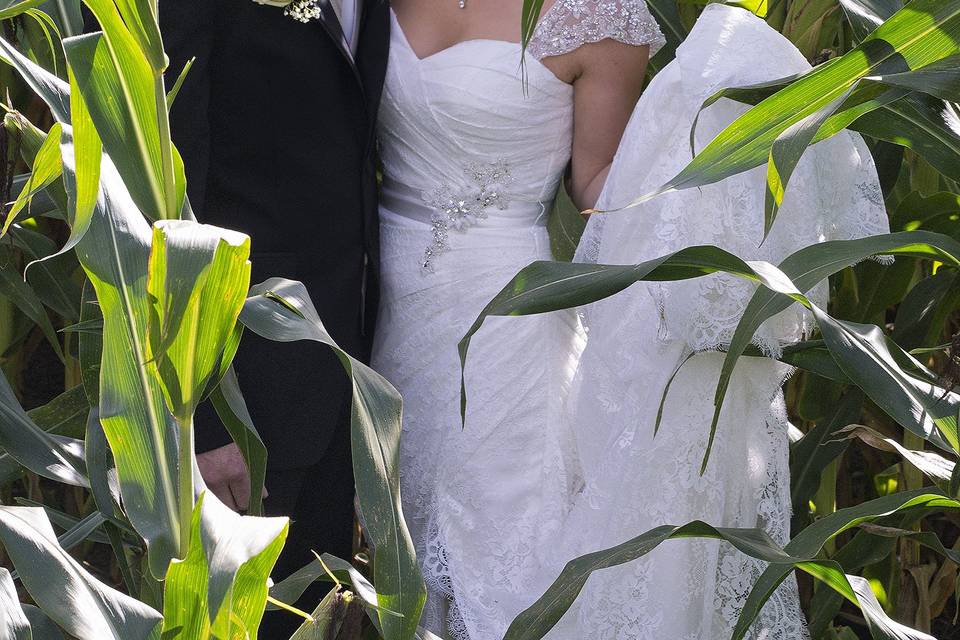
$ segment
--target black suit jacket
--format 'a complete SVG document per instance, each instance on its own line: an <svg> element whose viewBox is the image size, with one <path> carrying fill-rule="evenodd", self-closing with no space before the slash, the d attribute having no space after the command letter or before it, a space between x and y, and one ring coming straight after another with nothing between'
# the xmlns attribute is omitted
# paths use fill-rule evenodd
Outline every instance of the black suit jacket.
<svg viewBox="0 0 960 640"><path fill-rule="evenodd" d="M335 15L324 0L324 20L303 24L283 15L283 9L244 0L160 0L160 25L170 62L167 83L170 87L188 59L197 58L171 110L172 137L185 161L190 202L199 221L246 232L252 237L253 283L276 275L304 282L328 331L342 347L360 359L368 358L376 304L379 243L374 145L375 123L387 61L389 34L389 9L386 0L361 0L359 48L353 61L344 47ZM326 347L305 343L283 344L266 341L246 331L235 364L249 410L268 450L271 469L297 468L315 463L325 454L334 431L348 427L350 395L344 371ZM209 450L230 441L211 408L203 407L195 418L197 451Z"/></svg>

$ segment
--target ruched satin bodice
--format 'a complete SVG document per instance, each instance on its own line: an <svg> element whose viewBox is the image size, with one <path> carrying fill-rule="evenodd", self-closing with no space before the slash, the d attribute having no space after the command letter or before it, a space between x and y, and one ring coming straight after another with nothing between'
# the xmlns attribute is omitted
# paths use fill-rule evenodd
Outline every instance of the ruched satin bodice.
<svg viewBox="0 0 960 640"><path fill-rule="evenodd" d="M466 242L468 235L483 236L485 229L531 227L541 224L556 192L559 181L570 158L572 133L572 87L556 78L542 63L528 56L523 74L519 44L494 40L469 40L420 59L410 45L393 13L391 52L379 118L379 128L383 168L382 207L390 212L429 225L447 214L438 206L438 194L473 207L459 226L447 218L451 243ZM476 172L494 173L497 166L509 175L505 180L490 182L497 193L497 202L476 201L484 187ZM448 267L440 256L436 268Z"/></svg>

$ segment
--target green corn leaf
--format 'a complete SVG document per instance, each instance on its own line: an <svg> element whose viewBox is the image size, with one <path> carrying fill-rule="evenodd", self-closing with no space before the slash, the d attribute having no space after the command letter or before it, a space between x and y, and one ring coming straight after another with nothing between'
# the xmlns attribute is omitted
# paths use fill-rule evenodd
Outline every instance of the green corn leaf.
<svg viewBox="0 0 960 640"><path fill-rule="evenodd" d="M40 428L49 433L65 436L79 438L83 437L87 415L90 409L85 396L82 386L78 385L57 396L46 404L30 410L28 415Z"/></svg>
<svg viewBox="0 0 960 640"><path fill-rule="evenodd" d="M249 236L188 220L163 220L154 223L152 245L147 270L148 321L145 347L150 375L158 379L168 408L177 422L179 431L179 461L177 467L180 532L182 536L193 509L193 471L192 466L193 414L214 374L218 373L224 348L233 333L250 282ZM179 558L184 556L186 541L181 538Z"/></svg>
<svg viewBox="0 0 960 640"><path fill-rule="evenodd" d="M957 53L957 43L960 39L960 0L914 0L877 29L855 49L818 67L740 116L723 131L682 171L660 188L635 200L630 206L669 191L707 185L760 165L767 161L773 142L792 126L817 113L854 88L866 77L917 69ZM815 141L831 135L849 124L853 115L860 116L883 105L881 100L856 101L850 107L835 114L824 123Z"/></svg>
<svg viewBox="0 0 960 640"><path fill-rule="evenodd" d="M40 8L53 18L58 25L60 32L65 36L70 36L77 35L83 32L83 17L81 11L81 0L49 0Z"/></svg>
<svg viewBox="0 0 960 640"><path fill-rule="evenodd" d="M195 57L190 59L185 63L178 76L173 86L167 94L167 106L168 110L171 109L181 88L189 73L196 59Z"/></svg>
<svg viewBox="0 0 960 640"><path fill-rule="evenodd" d="M30 623L33 640L65 640L62 632L50 618L46 614L36 607L31 605L23 605L23 609Z"/></svg>
<svg viewBox="0 0 960 640"><path fill-rule="evenodd" d="M872 137L910 148L919 154L945 176L955 181L960 180L960 113L955 105L929 96L915 93L859 117L850 128Z"/></svg>
<svg viewBox="0 0 960 640"><path fill-rule="evenodd" d="M829 419L822 419L801 439L790 447L790 476L792 505L795 513L804 513L810 500L820 486L821 474L827 466L845 452L849 445L849 441L838 441L835 435L840 429L859 419L863 401L863 393L855 388L846 394L838 404L834 413Z"/></svg>
<svg viewBox="0 0 960 640"><path fill-rule="evenodd" d="M85 440L86 450L86 461L90 482L92 496L97 509L105 518L103 528L128 591L134 597L139 598L140 582L135 578L127 554L123 536L124 532L134 532L131 526L123 519L122 523L117 519L124 518L119 507L120 493L112 457L106 437L99 419L99 411L95 406L90 412L88 417Z"/></svg>
<svg viewBox="0 0 960 640"><path fill-rule="evenodd" d="M150 360L161 380L170 410L181 423L189 423L211 377L218 372L224 347L235 327L249 287L250 265L248 260L250 240L247 235L189 221L167 220L154 224L152 249L148 269L147 295L151 301L148 341Z"/></svg>
<svg viewBox="0 0 960 640"><path fill-rule="evenodd" d="M82 435L80 426L86 418L89 408L81 387L76 387L54 398L49 404L27 411L28 418L41 430L54 437L63 436L74 438ZM0 485L6 485L21 476L23 467L5 448L0 454ZM64 448L72 455L75 450L83 451L83 444L79 440L62 440ZM43 464L43 460L38 460L35 464ZM44 447L49 444L39 440Z"/></svg>
<svg viewBox="0 0 960 640"><path fill-rule="evenodd" d="M29 207L33 197L61 175L62 167L59 146L61 127L60 123L54 123L49 132L34 161L31 165L32 173L27 183L7 213L7 217L0 228L0 238L6 235L11 225L17 217L19 213Z"/></svg>
<svg viewBox="0 0 960 640"><path fill-rule="evenodd" d="M253 637L265 610L269 574L284 544L289 526L286 518L260 518L236 514L219 502L213 494L205 491L198 500L193 514L189 550L184 560L174 560L167 575L164 608L164 635L178 628L177 637L192 638L220 638Z"/></svg>
<svg viewBox="0 0 960 640"><path fill-rule="evenodd" d="M805 370L832 381L847 384L852 383L838 366L821 339L785 346L779 360L794 367ZM763 355L758 348L755 353L751 353L752 348L748 347L746 353L750 355Z"/></svg>
<svg viewBox="0 0 960 640"><path fill-rule="evenodd" d="M899 0L838 0L853 31L855 39L859 42L864 40L878 27L903 7L903 2Z"/></svg>
<svg viewBox="0 0 960 640"><path fill-rule="evenodd" d="M33 599L54 621L71 635L81 640L145 640L151 637L161 618L160 614L146 605L101 583L94 578L58 544L52 528L43 510L38 508L0 506L0 542L21 576L21 580Z"/></svg>
<svg viewBox="0 0 960 640"><path fill-rule="evenodd" d="M33 640L30 623L19 601L15 585L10 573L6 568L0 568L0 638L7 640Z"/></svg>
<svg viewBox="0 0 960 640"><path fill-rule="evenodd" d="M957 434L957 413L960 409L960 396L909 374L899 364L894 354L909 357L886 337L878 327L833 319L814 306L813 310L819 328L827 345L841 369L882 409L906 428L935 445L947 451L960 452L960 441Z"/></svg>
<svg viewBox="0 0 960 640"><path fill-rule="evenodd" d="M400 613L403 617L381 613L380 622L385 640L400 640L408 638L415 632L425 600L425 590L409 534L404 523L399 495L398 464L402 403L398 392L377 373L339 348L324 328L304 286L300 283L278 278L273 278L252 288L240 318L245 326L262 337L283 342L310 340L326 344L334 350L352 380L353 392L352 423L352 451L356 489L375 552L374 564L374 581L377 586L379 606L384 610Z"/></svg>
<svg viewBox="0 0 960 640"><path fill-rule="evenodd" d="M771 564L752 591L734 634L735 640L741 640L763 605L780 583L796 568L806 571L860 608L879 638L886 640L931 640L929 636L900 625L889 618L862 589L861 579L846 574L836 562L815 558L826 541L855 526L899 511L918 507L959 510L960 504L941 495L920 490L896 494L831 514L809 527L782 550L762 530L717 528L698 520L679 527L668 525L657 527L619 545L583 556L567 563L560 575L540 598L513 621L503 640L538 640L544 637L573 604L591 574L595 571L631 562L645 555L667 540L678 538L713 538L727 541L740 551Z"/></svg>
<svg viewBox="0 0 960 640"><path fill-rule="evenodd" d="M104 319L92 285L87 279L82 290L80 310L81 318L80 326L94 326L93 330L79 332L78 355L82 382L89 404L93 407L99 407L100 364L102 360Z"/></svg>
<svg viewBox="0 0 960 640"><path fill-rule="evenodd" d="M116 7L129 34L137 41L143 54L149 61L155 73L162 73L166 67L166 58L155 12L156 4L147 0L115 0ZM102 0L84 0L98 18L105 15L104 11L109 11L108 5ZM100 22L109 37L115 37L109 28L118 26L117 22L111 19Z"/></svg>
<svg viewBox="0 0 960 640"><path fill-rule="evenodd" d="M0 272L0 294L7 298L26 316L40 328L47 340L58 357L63 361L64 356L58 335L43 304L33 289L24 279L18 269L5 266ZM0 264L6 265L15 264L15 257L8 244L0 244Z"/></svg>
<svg viewBox="0 0 960 640"><path fill-rule="evenodd" d="M62 318L69 322L79 322L78 310L80 303L81 288L76 282L74 276L79 267L76 256L71 253L56 255L58 251L56 244L46 236L27 228L16 227L10 232L14 245L20 250L29 266L25 274L29 283L40 300Z"/></svg>
<svg viewBox="0 0 960 640"><path fill-rule="evenodd" d="M155 375L148 346L148 322L151 306L147 293L148 261L152 235L149 227L137 210L105 155L101 179L102 196L94 212L94 221L76 248L78 258L95 290L99 311L103 314L102 355L98 386L100 418L115 460L126 512L137 530L147 540L151 572L158 577L163 576L170 561L180 549L180 501L174 479L178 477L179 449L176 422L167 407L162 386ZM65 162L68 191L72 189L72 174L69 163Z"/></svg>
<svg viewBox="0 0 960 640"><path fill-rule="evenodd" d="M960 243L946 236L925 232L905 232L856 240L824 242L798 251L783 261L779 269L762 261L748 264L717 247L693 247L641 264L624 266L536 262L520 271L484 309L460 343L461 371L461 419L465 415L466 393L462 375L471 338L487 316L524 315L576 307L608 297L639 281L661 281L692 278L719 271L763 283L749 304L727 351L715 400L716 408L704 463L708 460L730 375L738 358L743 355L754 333L763 321L788 307L794 300L814 309L814 305L799 292L807 290L839 270L876 254L902 255L939 260L955 267L960 265ZM957 431L954 407L960 396L946 393L930 383L904 371L890 351L892 347L900 360L916 363L914 359L876 335L847 323L839 323L817 309L818 321L839 333L825 342L844 374L867 392L905 426L944 449L952 450ZM874 384L858 367L868 365L874 376L881 375L882 385Z"/></svg>
<svg viewBox="0 0 960 640"><path fill-rule="evenodd" d="M0 37L0 59L11 66L31 89L48 105L55 120L63 124L70 124L69 92L68 87L64 81L44 69L19 52L17 48L4 39Z"/></svg>
<svg viewBox="0 0 960 640"><path fill-rule="evenodd" d="M861 528L853 536L853 538L838 549L831 559L840 564L848 575L885 560L896 550L898 544L896 538L877 536ZM822 637L825 631L833 622L836 615L844 604L844 598L831 589L817 589L806 611L811 637ZM884 522L892 520L900 527L907 520L916 520L914 516L903 515L892 518L884 518Z"/></svg>
<svg viewBox="0 0 960 640"><path fill-rule="evenodd" d="M888 617L877 598L871 586L870 581L863 577L847 575L846 577L854 590L860 608L863 613L872 637L881 639L900 640L937 640L933 636L906 626Z"/></svg>
<svg viewBox="0 0 960 640"><path fill-rule="evenodd" d="M850 94L848 93L841 96L823 108L788 127L774 140L770 149L767 165L767 174L764 213L764 240L767 237L782 203L790 177L798 164L805 150L811 143L826 120L833 115Z"/></svg>
<svg viewBox="0 0 960 640"><path fill-rule="evenodd" d="M62 162L72 162L71 172L79 161L81 168L92 168L98 161L91 158L100 147L89 146L79 151L80 156L79 160L74 160L72 130L68 125L71 121L70 105L71 101L69 85L24 57L12 46L0 37L0 58L11 64L21 77L46 103L55 119L62 125L61 148ZM77 206L77 193L75 189L71 195L69 206L66 201L60 202L60 195L51 194L58 207L67 213L68 221L71 217L71 234L64 248L57 255L64 253L75 246L82 237L89 225L91 219L82 208ZM7 114L5 124L16 125L23 134L25 139L37 138L37 151L42 141L42 133L20 114ZM82 133L86 130L85 139L90 140L90 127L83 112L79 114ZM60 187L54 183L48 188L48 192ZM82 197L89 192L89 188L78 195ZM88 179L81 176L82 181ZM85 173L89 177L90 171Z"/></svg>
<svg viewBox="0 0 960 640"><path fill-rule="evenodd" d="M67 199L61 183L55 180L44 189L34 194L29 207L16 215L12 223L20 223L31 217L48 217L66 220L65 214ZM20 155L25 164L30 168L48 135L34 125L20 112L10 111L4 115L3 124L7 131L19 137L21 144ZM28 187L32 174L28 173L14 176L13 187L19 192Z"/></svg>
<svg viewBox="0 0 960 640"><path fill-rule="evenodd" d="M491 316L527 315L577 307L601 300L620 292L639 281L665 281L686 279L723 271L756 280L756 276L746 263L730 253L713 246L695 246L637 265L614 266L579 263L535 262L521 270L483 309L458 346L461 364L461 420L465 416L467 392L462 378L472 337L480 328L485 318Z"/></svg>
<svg viewBox="0 0 960 640"><path fill-rule="evenodd" d="M898 307L891 338L905 349L914 349L934 344L946 322L947 317L960 306L960 289L957 284L960 273L953 270L943 270L918 282L902 300Z"/></svg>
<svg viewBox="0 0 960 640"><path fill-rule="evenodd" d="M289 640L323 640L337 637L340 629L345 608L344 595L340 590L340 586L335 586L321 601L311 614L311 620L305 621Z"/></svg>
<svg viewBox="0 0 960 640"><path fill-rule="evenodd" d="M949 101L960 102L960 54L955 54L912 71L874 76L867 78L870 80L923 93Z"/></svg>
<svg viewBox="0 0 960 640"><path fill-rule="evenodd" d="M960 503L932 491L922 490L902 492L872 500L853 507L842 509L817 520L794 537L783 550L790 555L811 557L817 555L825 544L841 533L862 523L910 509L937 509L955 511L960 508ZM788 565L770 565L756 582L745 604L732 640L742 640L764 604L783 580L790 574L792 567ZM898 636L880 635L879 638L897 638ZM871 613L865 610L864 615Z"/></svg>
<svg viewBox="0 0 960 640"><path fill-rule="evenodd" d="M76 188L69 200L68 214L71 228L71 236L63 250L70 250L86 231L90 223L99 193L99 179L102 150L102 143L80 90L72 67L69 71L71 112L73 131L73 146L75 161ZM63 143L69 145L71 142L68 137Z"/></svg>
<svg viewBox="0 0 960 640"><path fill-rule="evenodd" d="M900 231L927 230L950 235L948 230L951 222L956 222L960 217L960 194L943 191L927 196L917 191L913 191L903 198L892 213L890 223L892 231Z"/></svg>
<svg viewBox="0 0 960 640"><path fill-rule="evenodd" d="M108 42L103 33L95 33L64 39L64 49L75 81L106 153L110 156L139 209L152 220L168 218L163 179L157 109L154 99L153 73L147 60L127 32L118 29L118 35Z"/></svg>
<svg viewBox="0 0 960 640"><path fill-rule="evenodd" d="M10 19L27 12L28 10L38 6L44 2L44 0L0 0L0 20L5 20Z"/></svg>
<svg viewBox="0 0 960 640"><path fill-rule="evenodd" d="M804 248L787 257L779 267L800 291L807 291L830 276L871 256L883 254L910 256L938 260L954 265L960 264L960 243L944 235L919 231L896 233L849 241L830 241ZM711 431L715 430L726 389L737 360L744 352L757 330L764 321L789 307L793 300L761 287L754 295L747 307L729 345L715 395L715 413ZM922 413L912 424L919 432L934 432L924 426ZM898 419L908 420L909 415L901 415Z"/></svg>
<svg viewBox="0 0 960 640"><path fill-rule="evenodd" d="M83 455L83 443L78 440L48 433L39 427L21 407L5 377L0 374L0 448L24 467L42 476L76 486L88 486Z"/></svg>
<svg viewBox="0 0 960 640"><path fill-rule="evenodd" d="M317 581L327 581L344 586L359 598L365 607L369 618L378 632L382 634L379 619L379 613L402 617L398 613L385 610L379 606L378 595L375 588L352 564L347 561L325 553L309 564L298 570L270 589L271 598L284 603L296 603L308 587ZM280 608L271 604L267 609L275 610Z"/></svg>
<svg viewBox="0 0 960 640"><path fill-rule="evenodd" d="M266 472L267 450L254 425L239 387L235 372L230 367L210 396L212 404L231 437L239 448L246 464L250 478L250 502L247 513L254 516L262 515L262 498Z"/></svg>

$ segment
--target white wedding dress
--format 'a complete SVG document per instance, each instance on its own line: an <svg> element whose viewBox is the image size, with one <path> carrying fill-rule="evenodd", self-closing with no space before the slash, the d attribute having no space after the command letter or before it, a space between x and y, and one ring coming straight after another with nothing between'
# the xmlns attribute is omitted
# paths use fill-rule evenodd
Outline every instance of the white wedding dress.
<svg viewBox="0 0 960 640"><path fill-rule="evenodd" d="M722 356L714 351L728 342L754 286L722 275L660 285L642 284L583 310L515 318L489 318L473 341L466 369L467 415L461 430L458 343L487 302L525 265L551 257L545 219L571 154L573 90L538 61L605 38L658 49L664 39L642 0L558 0L543 16L527 53L525 79L521 73L519 44L475 39L418 60L395 19L379 124L383 165L381 306L373 363L402 393L405 401L401 461L402 504L429 590L424 627L455 640L500 640L515 616L534 602L574 556L623 542L655 526L702 519L720 527L763 527L782 545L789 537L789 508L786 419L780 387L788 368L768 358L746 358L737 366L706 475L699 475ZM761 245L765 170L761 168L707 187L668 194L627 211L591 217L577 259L632 264L693 244L717 244L747 259L778 261L805 244L886 232L886 218L872 160L860 137L843 133L810 149L795 174L771 236ZM659 73L638 102L597 207L618 207L666 182L690 160L689 131L700 104L716 90L784 77L810 68L790 43L746 11L712 3L669 65ZM548 638L556 640L714 640L728 636L762 565L715 541L670 541L637 562L597 573ZM792 579L779 589L751 630L752 639L795 640L808 637ZM765 324L754 339L771 355L806 332L811 320L799 309L790 309ZM699 149L746 107L723 99L701 114L696 143ZM671 386L659 434L653 435L655 415L670 375L694 351Z"/></svg>

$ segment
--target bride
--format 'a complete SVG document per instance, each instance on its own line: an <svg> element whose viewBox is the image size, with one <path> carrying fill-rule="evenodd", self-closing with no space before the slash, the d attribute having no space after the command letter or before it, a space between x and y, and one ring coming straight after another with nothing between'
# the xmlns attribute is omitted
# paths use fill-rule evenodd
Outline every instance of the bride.
<svg viewBox="0 0 960 640"><path fill-rule="evenodd" d="M781 545L788 539L789 513L786 419L780 386L789 370L769 358L745 358L736 369L706 474L700 472L723 345L728 342L754 286L720 275L679 283L640 286L578 312L487 320L474 340L464 379L470 400L461 430L459 342L484 306L522 266L551 257L545 220L563 178L578 208L614 209L666 182L690 160L689 132L699 105L719 88L757 83L805 71L810 67L792 45L745 10L710 4L676 56L639 98L648 59L665 41L642 0L547 0L522 65L518 33L520 0L394 0L390 58L379 117L383 178L381 209L382 292L373 364L404 394L405 419L400 459L403 507L429 590L423 625L455 640L500 640L514 617L536 600L571 557L616 544L656 526L700 519L725 527L764 527ZM886 219L872 161L861 139L845 132L812 148L796 170L777 222L762 245L764 169L757 169L704 188L672 193L623 212L591 216L576 259L613 263L636 263L693 244L716 244L744 258L777 261L805 244L886 232ZM573 608L547 637L568 640L711 640L729 635L761 565L716 541L666 543L643 560L594 574ZM754 638L790 640L808 637L793 581L779 589L751 630ZM802 336L811 322L801 310L791 309L766 323L754 339L769 355ZM701 147L745 108L723 99L700 116L695 145ZM656 438L653 429L664 388L677 367Z"/></svg>

